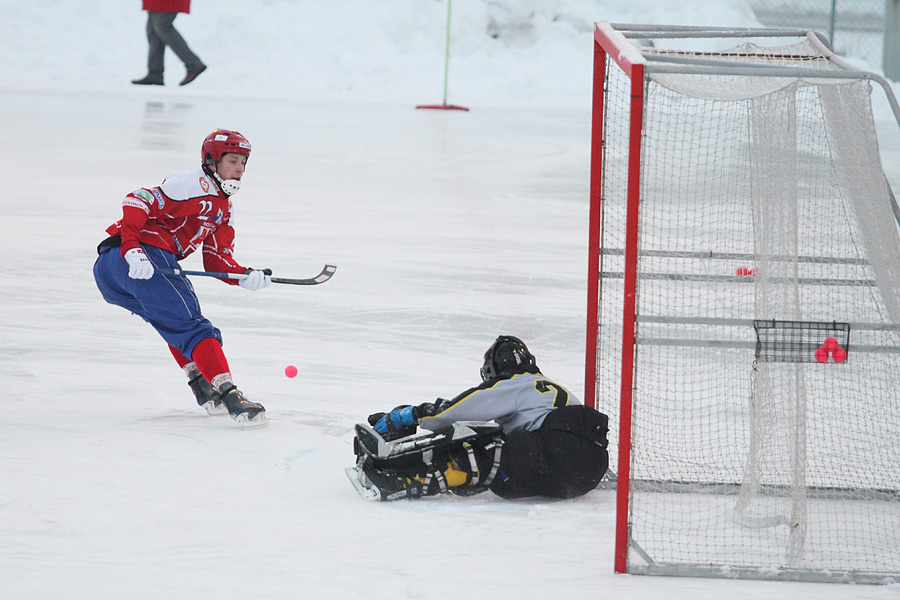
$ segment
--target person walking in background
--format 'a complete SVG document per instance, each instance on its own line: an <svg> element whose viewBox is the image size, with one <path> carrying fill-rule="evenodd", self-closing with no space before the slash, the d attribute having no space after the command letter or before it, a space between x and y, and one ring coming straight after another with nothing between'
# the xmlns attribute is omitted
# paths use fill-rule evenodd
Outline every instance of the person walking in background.
<svg viewBox="0 0 900 600"><path fill-rule="evenodd" d="M143 9L149 13L146 28L149 48L148 55L148 73L144 78L131 81L137 85L163 85L164 57L166 46L170 47L184 64L186 69L186 75L179 85L183 86L188 84L198 77L207 68L191 50L184 39L174 27L173 23L178 13L190 13L190 0L143 0Z"/></svg>

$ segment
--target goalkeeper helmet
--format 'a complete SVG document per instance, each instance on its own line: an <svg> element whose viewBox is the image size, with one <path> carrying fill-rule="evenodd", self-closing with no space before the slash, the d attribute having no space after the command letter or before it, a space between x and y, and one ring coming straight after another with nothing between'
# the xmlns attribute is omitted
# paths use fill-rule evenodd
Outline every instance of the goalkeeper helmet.
<svg viewBox="0 0 900 600"><path fill-rule="evenodd" d="M484 354L484 363L481 369L481 376L484 381L495 378L506 372L513 372L519 369L526 370L537 369L535 357L529 351L526 346L519 338L512 336L499 336Z"/></svg>

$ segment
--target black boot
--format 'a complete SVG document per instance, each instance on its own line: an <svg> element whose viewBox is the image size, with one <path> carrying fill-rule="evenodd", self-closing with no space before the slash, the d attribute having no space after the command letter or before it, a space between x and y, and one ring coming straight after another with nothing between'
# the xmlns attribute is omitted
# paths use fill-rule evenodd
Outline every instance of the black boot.
<svg viewBox="0 0 900 600"><path fill-rule="evenodd" d="M206 66L202 64L198 66L187 70L186 74L184 78L179 84L181 87L190 83L206 70Z"/></svg>
<svg viewBox="0 0 900 600"><path fill-rule="evenodd" d="M198 370L189 380L188 384L193 392L197 401L198 405L205 408L209 415L224 415L229 413L219 393L202 375Z"/></svg>
<svg viewBox="0 0 900 600"><path fill-rule="evenodd" d="M132 80L131 84L140 85L164 85L163 76L158 76L148 75L143 78L135 80Z"/></svg>
<svg viewBox="0 0 900 600"><path fill-rule="evenodd" d="M266 416L265 408L260 404L249 401L244 396L235 386L231 385L219 391L223 402L227 408L229 415L243 427L247 429L264 427L268 424Z"/></svg>

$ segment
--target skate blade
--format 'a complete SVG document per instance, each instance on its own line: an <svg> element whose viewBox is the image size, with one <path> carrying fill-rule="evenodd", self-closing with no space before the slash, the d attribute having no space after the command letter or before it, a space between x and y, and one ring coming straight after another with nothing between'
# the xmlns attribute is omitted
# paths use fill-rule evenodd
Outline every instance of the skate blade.
<svg viewBox="0 0 900 600"><path fill-rule="evenodd" d="M354 467L349 467L344 469L348 478L361 497L370 501L379 501L381 498L381 493L368 479L363 472Z"/></svg>
<svg viewBox="0 0 900 600"><path fill-rule="evenodd" d="M220 403L216 406L214 401L208 401L202 405L206 411L209 416L224 416L229 414L227 408L224 403Z"/></svg>
<svg viewBox="0 0 900 600"><path fill-rule="evenodd" d="M232 417L243 429L259 429L269 426L265 412L261 412L251 419L246 413L242 413L236 416Z"/></svg>

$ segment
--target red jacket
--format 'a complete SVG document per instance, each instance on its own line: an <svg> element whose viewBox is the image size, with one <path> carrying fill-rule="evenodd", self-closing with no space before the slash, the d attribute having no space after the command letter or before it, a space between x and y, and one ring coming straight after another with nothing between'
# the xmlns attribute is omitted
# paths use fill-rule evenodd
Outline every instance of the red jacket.
<svg viewBox="0 0 900 600"><path fill-rule="evenodd" d="M143 10L155 12L184 13L190 13L190 0L143 0Z"/></svg>

